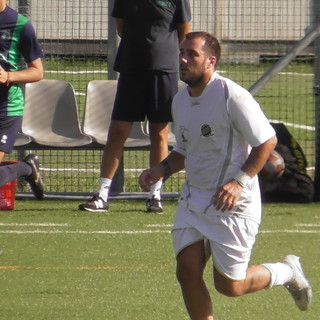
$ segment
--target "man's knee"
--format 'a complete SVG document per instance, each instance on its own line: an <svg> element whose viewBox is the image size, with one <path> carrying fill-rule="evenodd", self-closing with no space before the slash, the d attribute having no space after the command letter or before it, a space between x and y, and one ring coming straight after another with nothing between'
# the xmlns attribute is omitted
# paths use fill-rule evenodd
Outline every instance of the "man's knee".
<svg viewBox="0 0 320 320"><path fill-rule="evenodd" d="M217 272L215 272L214 280L214 284L216 289L219 293L229 297L236 297L240 296L244 294L244 281L236 281L228 278L222 275Z"/></svg>
<svg viewBox="0 0 320 320"><path fill-rule="evenodd" d="M203 279L203 272L205 265L204 263L200 263L200 262L196 263L192 260L184 259L178 259L177 267L176 272L176 276L178 281L182 286L188 284L193 283L193 282L197 283Z"/></svg>
<svg viewBox="0 0 320 320"><path fill-rule="evenodd" d="M166 141L169 130L169 124L167 123L149 123L149 135L151 140L160 142L162 141Z"/></svg>
<svg viewBox="0 0 320 320"><path fill-rule="evenodd" d="M244 294L243 285L242 287L241 283L235 282L233 283L229 283L225 285L223 285L220 283L215 283L215 287L216 289L219 293L229 297L236 297L241 296Z"/></svg>
<svg viewBox="0 0 320 320"><path fill-rule="evenodd" d="M112 143L114 142L118 143L123 142L123 144L128 137L130 133L133 124L132 122L120 121L112 121L108 132L108 142Z"/></svg>

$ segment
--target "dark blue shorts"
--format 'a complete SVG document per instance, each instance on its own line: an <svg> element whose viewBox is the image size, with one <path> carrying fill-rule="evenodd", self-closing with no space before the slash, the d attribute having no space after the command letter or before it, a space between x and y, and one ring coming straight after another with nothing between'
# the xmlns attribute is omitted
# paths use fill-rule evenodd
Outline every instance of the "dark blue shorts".
<svg viewBox="0 0 320 320"><path fill-rule="evenodd" d="M15 141L18 133L21 128L22 120L22 116L9 116L5 117L0 117L0 151L2 151L5 153L9 153L13 150Z"/></svg>
<svg viewBox="0 0 320 320"><path fill-rule="evenodd" d="M178 73L169 73L158 71L149 71L147 72L141 72L134 74L120 74L113 110L112 117L113 120L127 121L133 122L138 121L144 121L146 117L151 122L172 122L171 105L174 96L178 90Z"/></svg>

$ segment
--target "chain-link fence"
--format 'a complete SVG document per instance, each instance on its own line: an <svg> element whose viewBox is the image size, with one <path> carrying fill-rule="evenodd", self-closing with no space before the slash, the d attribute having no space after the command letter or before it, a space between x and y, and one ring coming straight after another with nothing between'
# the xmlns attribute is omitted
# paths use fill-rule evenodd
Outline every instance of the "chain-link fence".
<svg viewBox="0 0 320 320"><path fill-rule="evenodd" d="M207 0L191 1L193 30L204 30L215 34L222 44L222 57L218 72L248 89L253 88L254 84L266 74L268 75L259 87L254 87L254 94L269 119L275 122L283 122L301 145L308 160L310 176L314 175L315 159L315 123L314 68L319 50L314 46L313 38L306 38L315 26L314 8L315 0ZM109 7L114 2L110 0L22 0L9 0L7 4L30 17L45 54L45 78L68 80L75 88L80 117L83 123L86 89L89 80L107 79L111 55L116 51L113 40L116 35L110 32ZM89 150L67 149L65 150L36 150L41 158L47 192L75 193L80 192L91 193L96 191L99 173L101 150ZM124 153L125 191L130 192L140 191L136 181L141 169L148 167L148 151L131 150ZM177 192L184 178L183 172L174 179L170 179L164 188L168 192ZM16 151L6 159L17 158L21 151ZM274 74L271 69L278 66ZM24 186L19 186L20 190L26 190Z"/></svg>

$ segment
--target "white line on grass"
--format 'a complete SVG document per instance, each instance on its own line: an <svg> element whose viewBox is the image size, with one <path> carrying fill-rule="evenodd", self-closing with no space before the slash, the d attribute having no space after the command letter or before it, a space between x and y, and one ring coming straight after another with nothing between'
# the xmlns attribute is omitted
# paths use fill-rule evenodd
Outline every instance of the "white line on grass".
<svg viewBox="0 0 320 320"><path fill-rule="evenodd" d="M320 230L263 230L259 232L263 234L283 233L289 233L306 234L320 234Z"/></svg>
<svg viewBox="0 0 320 320"><path fill-rule="evenodd" d="M142 270L143 268L144 267L136 266L138 267L132 266L34 266L16 265L12 265L10 266L0 266L0 270L67 270L71 271L75 270L86 271L107 271L132 270ZM167 265L163 265L161 268L169 267L171 267ZM150 270L150 268L148 265L148 270Z"/></svg>
<svg viewBox="0 0 320 320"><path fill-rule="evenodd" d="M122 234L126 235L145 234L167 233L170 233L170 231L160 230L144 230L129 231L131 230L125 231L100 230L94 231L84 231L80 230L74 231L52 230L48 231L40 230L0 230L0 234L98 234L107 235Z"/></svg>
<svg viewBox="0 0 320 320"><path fill-rule="evenodd" d="M100 70L92 70L74 71L67 71L49 70L44 71L47 73L56 74L108 74L108 71Z"/></svg>
<svg viewBox="0 0 320 320"><path fill-rule="evenodd" d="M275 123L283 123L285 125L290 127L302 129L311 131L315 131L315 127L314 126L310 126L299 124L290 123L277 120L273 120L271 119L268 121Z"/></svg>
<svg viewBox="0 0 320 320"><path fill-rule="evenodd" d="M60 226L58 227L70 226L70 224L64 223L29 223L0 223L0 226L14 226L23 227L27 226L40 227L53 227Z"/></svg>
<svg viewBox="0 0 320 320"><path fill-rule="evenodd" d="M299 76L303 76L310 77L314 75L311 73L305 73L289 72L280 72L277 74L282 75L290 75Z"/></svg>
<svg viewBox="0 0 320 320"><path fill-rule="evenodd" d="M62 230L51 230L47 231L41 230L0 230L0 234L15 234L19 235L22 234L46 234L50 235L67 234L86 234L109 235L114 235L118 234L125 235L135 235L162 234L160 233L170 234L170 230L121 230L117 231L107 230L87 231L81 230L70 231ZM259 232L262 234L285 233L310 234L320 234L320 230L292 230L286 229L288 230L263 230Z"/></svg>
<svg viewBox="0 0 320 320"><path fill-rule="evenodd" d="M51 168L41 167L40 169L44 171L61 172L88 172L99 173L100 171L100 169L91 169L69 168ZM133 169L124 169L125 172L130 172L139 173L146 169L140 168L135 168ZM182 170L182 171L178 172L182 174L186 172Z"/></svg>
<svg viewBox="0 0 320 320"><path fill-rule="evenodd" d="M152 227L150 228L157 227L163 228L166 227L171 227L174 225L170 224L148 224L143 226L148 227Z"/></svg>

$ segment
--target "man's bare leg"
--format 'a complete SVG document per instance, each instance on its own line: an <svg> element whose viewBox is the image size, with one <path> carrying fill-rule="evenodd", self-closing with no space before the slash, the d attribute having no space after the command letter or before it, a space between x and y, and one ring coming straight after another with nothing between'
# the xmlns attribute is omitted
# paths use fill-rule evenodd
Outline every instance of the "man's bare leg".
<svg viewBox="0 0 320 320"><path fill-rule="evenodd" d="M212 308L212 304L210 295L206 285L203 279L203 272L205 268L206 262L203 240L186 248L180 252L177 258L177 278L180 284L185 305L191 320L213 320Z"/></svg>

